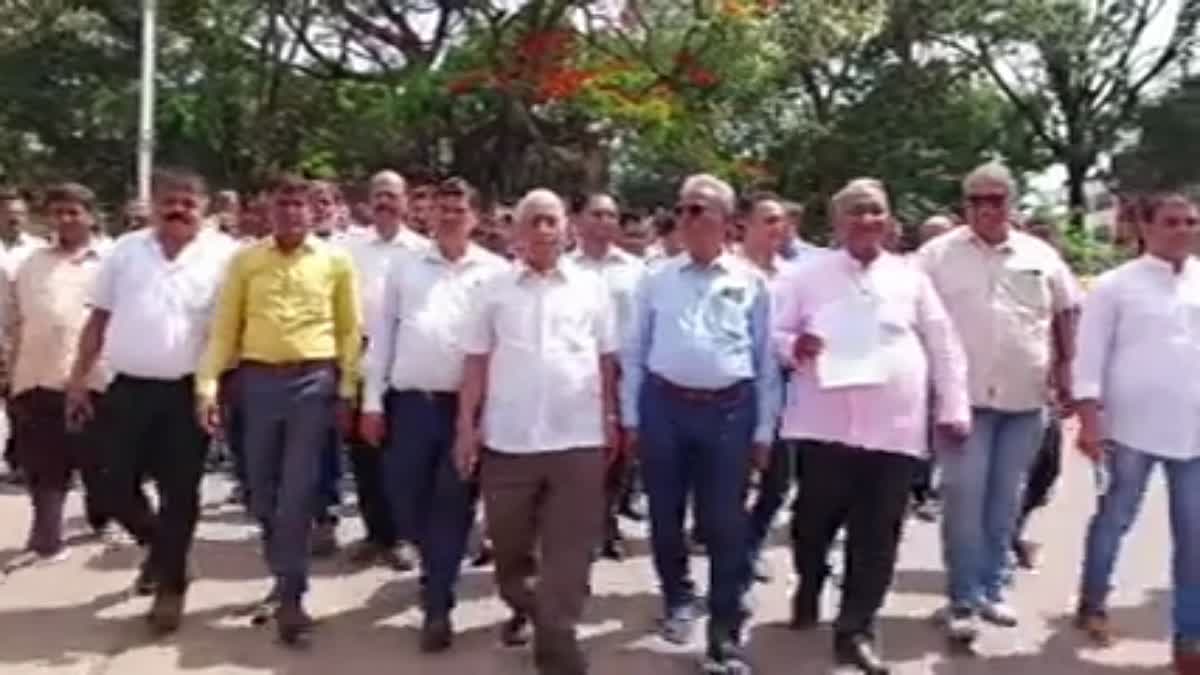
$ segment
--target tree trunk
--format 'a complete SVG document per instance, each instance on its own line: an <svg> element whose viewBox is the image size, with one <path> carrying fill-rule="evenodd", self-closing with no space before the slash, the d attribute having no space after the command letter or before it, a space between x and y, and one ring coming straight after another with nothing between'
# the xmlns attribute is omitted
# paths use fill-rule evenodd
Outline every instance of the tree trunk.
<svg viewBox="0 0 1200 675"><path fill-rule="evenodd" d="M1078 231L1084 227L1085 217L1089 209L1085 190L1088 171L1091 163L1077 159L1066 162L1067 176L1068 203L1070 211L1070 224L1071 228Z"/></svg>

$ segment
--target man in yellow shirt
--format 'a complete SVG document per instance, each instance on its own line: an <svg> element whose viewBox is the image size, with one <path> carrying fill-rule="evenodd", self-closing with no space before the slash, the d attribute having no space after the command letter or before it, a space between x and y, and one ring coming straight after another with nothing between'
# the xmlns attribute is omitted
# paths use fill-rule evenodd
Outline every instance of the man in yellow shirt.
<svg viewBox="0 0 1200 675"><path fill-rule="evenodd" d="M308 637L312 621L303 608L302 598L308 587L309 537L322 457L332 426L348 427L351 403L357 392L362 321L353 266L348 254L312 236L311 184L300 178L286 177L275 182L268 201L274 235L242 249L231 264L218 300L208 346L196 379L200 421L210 430L220 426L217 392L219 374L235 361L240 367L240 403L245 413L243 434L251 511L263 526L265 559L277 583L267 601L272 605L281 641L292 646Z"/></svg>

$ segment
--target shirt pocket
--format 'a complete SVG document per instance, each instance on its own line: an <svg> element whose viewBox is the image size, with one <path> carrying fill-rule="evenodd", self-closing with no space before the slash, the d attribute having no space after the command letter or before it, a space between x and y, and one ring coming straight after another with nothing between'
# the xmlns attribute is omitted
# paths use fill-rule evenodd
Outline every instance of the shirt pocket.
<svg viewBox="0 0 1200 675"><path fill-rule="evenodd" d="M579 307L563 307L552 313L550 320L550 339L554 344L571 353L592 352L597 352L593 317L590 313Z"/></svg>
<svg viewBox="0 0 1200 675"><path fill-rule="evenodd" d="M1003 270L1000 281L1003 291L1011 301L1016 308L1032 313L1043 314L1049 310L1051 302L1051 295L1047 276L1045 272L1039 269L1031 268L1008 268Z"/></svg>
<svg viewBox="0 0 1200 675"><path fill-rule="evenodd" d="M722 340L738 341L749 339L749 316L750 288L730 285L713 289L707 299L705 307L707 317L716 337Z"/></svg>

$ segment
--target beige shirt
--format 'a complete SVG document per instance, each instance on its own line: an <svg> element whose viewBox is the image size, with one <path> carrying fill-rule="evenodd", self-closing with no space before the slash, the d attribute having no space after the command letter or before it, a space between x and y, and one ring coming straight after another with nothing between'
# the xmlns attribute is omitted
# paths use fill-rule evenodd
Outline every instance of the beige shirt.
<svg viewBox="0 0 1200 675"><path fill-rule="evenodd" d="M11 305L9 333L11 337L12 392L16 394L35 388L61 390L65 388L77 350L78 341L89 314L89 297L103 259L102 248L94 241L88 248L70 254L56 247L40 249L32 253L20 267L10 287ZM91 373L89 384L93 390L101 391L107 386L109 375L102 361Z"/></svg>
<svg viewBox="0 0 1200 675"><path fill-rule="evenodd" d="M1078 306L1077 288L1066 264L1051 246L1032 236L1014 229L1003 244L992 246L978 238L969 227L957 228L924 244L916 258L931 277L962 340L968 359L969 389L972 406L1012 412L1034 410L1046 404L1052 353L1052 320L1055 315Z"/></svg>

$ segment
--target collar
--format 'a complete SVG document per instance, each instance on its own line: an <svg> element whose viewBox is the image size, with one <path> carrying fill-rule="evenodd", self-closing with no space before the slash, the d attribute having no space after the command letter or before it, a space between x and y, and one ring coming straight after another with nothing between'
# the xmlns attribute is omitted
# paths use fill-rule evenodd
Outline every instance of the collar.
<svg viewBox="0 0 1200 675"><path fill-rule="evenodd" d="M574 271L570 263L565 260L561 254L553 267L545 272L539 272L534 270L523 260L518 261L515 266L517 271L517 277L519 282L528 280L539 279L551 279L559 281L568 281L571 277Z"/></svg>
<svg viewBox="0 0 1200 675"><path fill-rule="evenodd" d="M726 250L720 253L716 258L706 265L699 263L686 251L681 255L685 262L683 268L703 271L714 270L720 272L728 272L732 270L736 264L736 258Z"/></svg>
<svg viewBox="0 0 1200 675"><path fill-rule="evenodd" d="M569 255L575 262L592 263L611 263L609 262L623 263L627 262L631 256L623 251L613 244L609 244L606 249L603 255L598 258L590 256L583 250L582 245Z"/></svg>
<svg viewBox="0 0 1200 675"><path fill-rule="evenodd" d="M1144 265L1161 273L1167 274L1173 277L1181 277L1192 272L1195 266L1195 262L1194 258L1190 256L1186 258L1180 270L1177 273L1171 262L1148 253L1144 253L1139 259Z"/></svg>
<svg viewBox="0 0 1200 675"><path fill-rule="evenodd" d="M69 259L73 261L81 261L90 258L100 259L101 255L101 248L103 244L96 236L92 236L86 245L81 248L70 253ZM58 255L64 255L68 252L60 247L56 240L49 245L44 249Z"/></svg>
<svg viewBox="0 0 1200 675"><path fill-rule="evenodd" d="M992 244L984 240L968 225L959 229L964 230L964 236L974 245L987 250L1005 253L1011 253L1015 252L1015 240L1021 233L1010 226L1007 238L1002 242L998 244Z"/></svg>
<svg viewBox="0 0 1200 675"><path fill-rule="evenodd" d="M430 241L427 247L425 247L422 253L422 259L438 264L459 265L477 264L484 261L487 252L479 246L473 242L468 242L464 253L458 260L454 261L447 260L442 253L440 248L435 241Z"/></svg>
<svg viewBox="0 0 1200 675"><path fill-rule="evenodd" d="M837 253L842 259L843 264L856 271L864 273L878 269L884 261L890 258L892 254L885 250L881 250L877 256L869 263L865 263L854 257L844 248L838 248Z"/></svg>
<svg viewBox="0 0 1200 675"><path fill-rule="evenodd" d="M300 243L295 250L298 251L311 252L315 250L325 242L309 232ZM281 253L277 240L274 235L269 235L266 239L270 248Z"/></svg>

